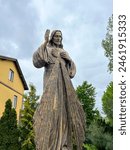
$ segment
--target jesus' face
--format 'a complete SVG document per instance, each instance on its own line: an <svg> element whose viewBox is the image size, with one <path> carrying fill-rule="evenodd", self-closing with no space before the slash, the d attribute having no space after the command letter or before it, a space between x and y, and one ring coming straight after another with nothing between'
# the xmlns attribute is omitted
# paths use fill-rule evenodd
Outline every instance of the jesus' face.
<svg viewBox="0 0 130 150"><path fill-rule="evenodd" d="M62 36L61 32L58 31L54 34L53 39L54 45L55 43L58 47L60 45L62 40Z"/></svg>

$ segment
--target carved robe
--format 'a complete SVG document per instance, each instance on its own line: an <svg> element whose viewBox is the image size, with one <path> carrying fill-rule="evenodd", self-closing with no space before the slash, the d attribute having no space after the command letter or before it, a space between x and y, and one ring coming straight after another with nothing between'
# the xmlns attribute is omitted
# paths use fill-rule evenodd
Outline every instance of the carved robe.
<svg viewBox="0 0 130 150"><path fill-rule="evenodd" d="M64 51L65 52L66 51L61 48L59 48L53 47L49 45L45 46L43 43L34 54L33 57L33 62L34 66L38 68L45 67L44 78L44 89L40 104L39 105L34 115L34 127L35 135L36 149L39 150L72 150L72 147L74 140L76 144L78 149L79 150L81 150L84 139L85 129L85 118L82 106L77 98L74 88L71 81L71 78L73 78L76 72L76 70L74 62L70 59L69 61L64 59L60 57L60 52ZM53 55L53 51L56 51L55 55ZM68 54L67 53L68 58L70 58Z"/></svg>

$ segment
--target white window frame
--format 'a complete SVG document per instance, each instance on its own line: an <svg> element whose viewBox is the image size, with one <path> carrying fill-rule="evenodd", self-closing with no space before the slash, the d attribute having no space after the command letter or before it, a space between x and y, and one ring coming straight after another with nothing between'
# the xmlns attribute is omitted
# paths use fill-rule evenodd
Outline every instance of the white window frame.
<svg viewBox="0 0 130 150"><path fill-rule="evenodd" d="M18 98L15 94L14 96L13 103L12 102L12 107L16 109L17 105Z"/></svg>
<svg viewBox="0 0 130 150"><path fill-rule="evenodd" d="M9 71L9 80L13 82L14 78L14 72L11 68Z"/></svg>

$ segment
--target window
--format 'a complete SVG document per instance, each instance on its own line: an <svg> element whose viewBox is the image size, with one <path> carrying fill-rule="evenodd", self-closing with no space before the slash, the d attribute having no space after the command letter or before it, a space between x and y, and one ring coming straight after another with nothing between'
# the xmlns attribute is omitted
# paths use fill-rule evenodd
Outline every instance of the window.
<svg viewBox="0 0 130 150"><path fill-rule="evenodd" d="M14 71L10 69L9 72L9 80L13 82L14 76Z"/></svg>
<svg viewBox="0 0 130 150"><path fill-rule="evenodd" d="M15 108L16 110L17 104L17 99L18 99L16 95L14 95L13 104L12 103L13 108Z"/></svg>

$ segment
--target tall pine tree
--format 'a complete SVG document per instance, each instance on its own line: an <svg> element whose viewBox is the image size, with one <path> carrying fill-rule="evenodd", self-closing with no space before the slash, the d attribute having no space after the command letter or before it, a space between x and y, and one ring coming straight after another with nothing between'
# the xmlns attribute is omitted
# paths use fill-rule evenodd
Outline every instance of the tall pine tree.
<svg viewBox="0 0 130 150"><path fill-rule="evenodd" d="M24 105L22 106L24 106L23 110L21 110L20 128L20 136L21 146L21 150L35 150L34 136L33 125L33 116L37 106L37 101L39 98L40 97L36 95L36 90L34 86L35 85L29 85L30 89L30 91L26 94L24 96Z"/></svg>
<svg viewBox="0 0 130 150"><path fill-rule="evenodd" d="M5 108L5 112L4 110L3 115L0 120L0 150L18 150L20 149L19 136L19 131L17 126L17 122L16 118L17 118L16 112L14 108L12 108L12 104L11 100L8 100L6 103Z"/></svg>

